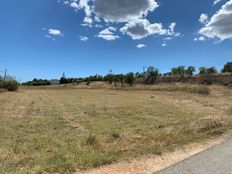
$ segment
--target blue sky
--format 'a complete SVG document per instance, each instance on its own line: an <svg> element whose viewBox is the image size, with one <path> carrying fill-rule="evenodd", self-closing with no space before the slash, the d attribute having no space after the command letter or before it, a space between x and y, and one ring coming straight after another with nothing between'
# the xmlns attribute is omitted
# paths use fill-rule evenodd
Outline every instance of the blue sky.
<svg viewBox="0 0 232 174"><path fill-rule="evenodd" d="M216 2L212 0L125 0L109 0L68 0L64 1L50 0L22 0L15 2L7 0L0 0L0 73L6 68L9 73L22 81L33 79L34 77L51 79L58 78L65 72L68 77L77 77L98 74L107 74L111 68L114 73L125 73L131 71L142 71L143 66L152 65L158 68L162 72L168 72L172 67L180 65L193 65L197 67L204 66L215 66L220 70L225 62L232 61L232 0L223 0Z"/></svg>

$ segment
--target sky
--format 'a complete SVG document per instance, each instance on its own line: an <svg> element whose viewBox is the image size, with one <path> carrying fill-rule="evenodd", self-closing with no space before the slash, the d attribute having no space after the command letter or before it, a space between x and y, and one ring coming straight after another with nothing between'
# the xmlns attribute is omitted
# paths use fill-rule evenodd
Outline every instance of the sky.
<svg viewBox="0 0 232 174"><path fill-rule="evenodd" d="M215 66L220 70L226 62L232 61L232 0L57 0L22 0L16 1L0 0L0 75L6 69L9 74L14 76L22 82L35 78L50 79L55 79L60 78L63 72L69 77L83 77L98 74L105 75L111 70L115 73L142 72L144 66L155 66L163 73L170 71L171 68L181 65L187 66L194 65L197 69L201 66Z"/></svg>

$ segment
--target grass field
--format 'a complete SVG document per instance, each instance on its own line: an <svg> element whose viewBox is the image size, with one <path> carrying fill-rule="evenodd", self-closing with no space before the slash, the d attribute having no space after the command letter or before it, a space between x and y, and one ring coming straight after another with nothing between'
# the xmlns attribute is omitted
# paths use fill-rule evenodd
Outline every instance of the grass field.
<svg viewBox="0 0 232 174"><path fill-rule="evenodd" d="M228 130L232 128L232 92L231 88L214 86L210 87L203 87L205 92L201 92L202 87L175 86L173 87L165 85L140 89L135 87L131 89L123 90L95 89L75 89L75 87L47 88L22 88L17 92L13 93L5 92L0 94L0 173L4 174L47 173L70 173L79 169L83 170L125 159L128 159L148 154L160 154L164 152L174 150L176 147L193 142L200 141L220 135Z"/></svg>

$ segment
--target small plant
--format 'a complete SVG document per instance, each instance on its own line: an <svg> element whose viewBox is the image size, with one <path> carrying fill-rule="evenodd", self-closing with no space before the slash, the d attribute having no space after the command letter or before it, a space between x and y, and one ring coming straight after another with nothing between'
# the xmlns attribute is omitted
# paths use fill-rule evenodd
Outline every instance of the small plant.
<svg viewBox="0 0 232 174"><path fill-rule="evenodd" d="M120 138L120 134L116 132L115 131L112 135L113 138L116 139Z"/></svg>
<svg viewBox="0 0 232 174"><path fill-rule="evenodd" d="M208 134L209 135L214 135L223 134L224 132L222 128L223 128L224 125L225 127L225 123L221 122L223 121L216 120L214 121L210 120L206 120L201 122L202 127L199 130L199 132L203 132Z"/></svg>
<svg viewBox="0 0 232 174"><path fill-rule="evenodd" d="M91 146L95 145L99 144L98 143L97 139L95 135L90 134L87 138L86 140L86 144Z"/></svg>

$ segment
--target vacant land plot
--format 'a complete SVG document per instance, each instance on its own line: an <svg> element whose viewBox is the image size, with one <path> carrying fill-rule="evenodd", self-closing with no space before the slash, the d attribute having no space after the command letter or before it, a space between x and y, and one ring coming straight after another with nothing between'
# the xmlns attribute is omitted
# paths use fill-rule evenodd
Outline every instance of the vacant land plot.
<svg viewBox="0 0 232 174"><path fill-rule="evenodd" d="M179 146L193 142L199 141L219 135L232 128L232 94L231 89L222 87L210 87L210 94L188 92L184 86L184 92L181 92L182 87L175 91L160 87L155 90L120 90L98 89L73 89L69 88L39 89L21 89L15 93L0 93L0 173L70 173L79 169L85 169L107 164L124 159L128 159L142 155L151 154L160 154L167 151L170 151Z"/></svg>

